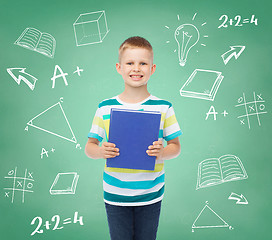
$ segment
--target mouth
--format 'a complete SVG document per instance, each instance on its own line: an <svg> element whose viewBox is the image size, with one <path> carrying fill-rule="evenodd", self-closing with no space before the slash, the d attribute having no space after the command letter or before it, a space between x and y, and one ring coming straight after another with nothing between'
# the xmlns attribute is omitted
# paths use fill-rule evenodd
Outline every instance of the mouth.
<svg viewBox="0 0 272 240"><path fill-rule="evenodd" d="M131 74L133 75L129 75L132 80L141 80L143 77L143 75L135 74Z"/></svg>

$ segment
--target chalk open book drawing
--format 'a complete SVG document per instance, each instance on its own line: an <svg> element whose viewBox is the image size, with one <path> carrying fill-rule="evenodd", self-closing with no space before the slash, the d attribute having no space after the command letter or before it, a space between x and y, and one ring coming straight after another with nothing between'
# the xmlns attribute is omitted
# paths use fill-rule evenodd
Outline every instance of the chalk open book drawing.
<svg viewBox="0 0 272 240"><path fill-rule="evenodd" d="M240 159L236 156L228 154L217 158L213 158L207 159L198 164L198 173L196 190L203 188L212 186L220 184L227 182L232 181L247 179L248 177L244 167Z"/></svg>
<svg viewBox="0 0 272 240"><path fill-rule="evenodd" d="M42 54L48 57L53 58L54 56L56 45L56 41L54 37L48 33L42 32L34 28L30 27L27 27L20 36L15 42L14 44Z"/></svg>
<svg viewBox="0 0 272 240"><path fill-rule="evenodd" d="M216 71L199 69L195 69L194 71L185 83L180 90L180 95L186 97L196 98L213 101L221 83L224 77L221 72Z"/></svg>
<svg viewBox="0 0 272 240"><path fill-rule="evenodd" d="M74 172L69 172L71 173L58 173L49 191L51 195L62 194L75 194L77 184L79 176L78 174Z"/></svg>

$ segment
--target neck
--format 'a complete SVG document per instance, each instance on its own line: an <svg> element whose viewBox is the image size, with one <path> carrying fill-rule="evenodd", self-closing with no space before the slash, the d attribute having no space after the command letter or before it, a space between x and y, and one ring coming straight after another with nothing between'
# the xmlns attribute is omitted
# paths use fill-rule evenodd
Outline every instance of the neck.
<svg viewBox="0 0 272 240"><path fill-rule="evenodd" d="M130 103L137 103L142 101L148 97L150 96L150 94L147 89L147 87L146 85L138 88L131 88L127 86L125 86L125 90L119 96L120 99L125 102Z"/></svg>

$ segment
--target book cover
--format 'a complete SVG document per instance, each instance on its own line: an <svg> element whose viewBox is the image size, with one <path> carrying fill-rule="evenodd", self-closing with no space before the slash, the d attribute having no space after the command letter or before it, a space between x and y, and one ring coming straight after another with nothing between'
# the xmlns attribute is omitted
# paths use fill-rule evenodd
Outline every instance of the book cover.
<svg viewBox="0 0 272 240"><path fill-rule="evenodd" d="M198 167L198 172L197 185L196 189L207 187L224 183L224 182L240 180L248 178L247 174L243 165L240 159L236 156L228 154L228 155L221 156L220 158L213 158L207 159L201 162Z"/></svg>
<svg viewBox="0 0 272 240"><path fill-rule="evenodd" d="M185 83L180 90L180 95L182 96L196 98L213 101L220 85L224 77L223 77L221 72L209 70L195 69L194 71L189 78Z"/></svg>
<svg viewBox="0 0 272 240"><path fill-rule="evenodd" d="M141 111L134 110L112 109L111 112L110 120L109 137L108 141L115 144L117 148L119 148L120 155L113 158L107 159L106 163L107 167L120 168L136 169L147 170L154 170L155 166L156 156L150 156L145 152L148 150L148 146L152 145L154 141L158 140L160 126L161 114L160 112Z"/></svg>

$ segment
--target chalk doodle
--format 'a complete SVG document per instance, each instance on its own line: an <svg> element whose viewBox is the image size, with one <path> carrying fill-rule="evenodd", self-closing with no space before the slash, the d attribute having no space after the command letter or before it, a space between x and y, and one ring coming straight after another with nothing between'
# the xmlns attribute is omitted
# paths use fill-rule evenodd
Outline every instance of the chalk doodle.
<svg viewBox="0 0 272 240"><path fill-rule="evenodd" d="M30 235L32 236L36 234L36 233L40 234L44 233L44 230L40 228L43 226L45 227L45 230L59 230L64 228L64 226L60 226L61 224L61 219L59 215L54 215L51 219L51 221L47 220L46 220L44 225L41 224L43 224L43 220L42 217L38 216L32 219L34 220L31 221L31 225L33 225L37 222L38 223L36 228L35 229ZM75 212L74 215L73 219L71 218L67 218L63 220L62 225L73 224L79 223L81 226L84 225L82 216L79 217L79 216L78 212ZM49 228L53 227L52 228L52 229Z"/></svg>
<svg viewBox="0 0 272 240"><path fill-rule="evenodd" d="M232 181L247 179L248 177L244 167L240 159L233 155L228 154L217 158L213 158L207 159L199 163L198 169L198 173L196 190L203 188L212 186L220 184L227 182Z"/></svg>
<svg viewBox="0 0 272 240"><path fill-rule="evenodd" d="M51 78L52 82L52 88L55 88L55 85L56 79L61 78L62 78L66 87L68 84L67 78L65 77L69 74L68 73L64 73L62 69L59 65L55 65L54 74L53 72L53 77ZM77 73L78 76L81 76L81 72L85 71L77 66L77 68L73 73L73 74ZM59 72L59 74L56 73Z"/></svg>
<svg viewBox="0 0 272 240"><path fill-rule="evenodd" d="M245 24L251 23L250 24L254 23L256 27L258 24L258 19L254 17L256 16L254 15L252 15L250 19L248 18L243 18L239 15L237 15L233 18L235 19L230 18L226 15L225 14L220 16L219 21L223 21L224 22L217 27L220 28L227 28L229 23L230 26L238 27L242 27L244 23Z"/></svg>
<svg viewBox="0 0 272 240"><path fill-rule="evenodd" d="M43 159L44 155L47 157L48 157L48 153L49 151L44 148L42 148L41 152L40 156L41 154L41 159ZM51 148L50 152L54 153L55 151L55 149L53 148Z"/></svg>
<svg viewBox="0 0 272 240"><path fill-rule="evenodd" d="M230 46L231 49L223 54L221 56L225 65L234 57L236 60L241 55L245 48L245 46Z"/></svg>
<svg viewBox="0 0 272 240"><path fill-rule="evenodd" d="M199 69L195 69L194 71L185 83L181 88L180 91L180 95L186 97L196 98L213 101L221 83L224 77L221 72L216 71Z"/></svg>
<svg viewBox="0 0 272 240"><path fill-rule="evenodd" d="M8 68L7 71L12 78L16 81L19 86L21 82L21 81L25 82L29 88L33 91L35 87L35 84L38 79L31 75L27 73L26 73L25 69L27 68Z"/></svg>
<svg viewBox="0 0 272 240"><path fill-rule="evenodd" d="M68 76L68 73L64 73L60 67L58 66L60 65L55 65L54 74L55 75L51 78L52 82L52 88L56 87L55 86L55 80L58 78L62 77L65 84L67 87L68 83L66 77L67 74ZM60 74L57 75L57 70L58 70Z"/></svg>
<svg viewBox="0 0 272 240"><path fill-rule="evenodd" d="M244 194L239 195L235 193L232 192L228 198L230 200L236 200L236 204L240 204L247 205L248 203L247 199L242 195Z"/></svg>
<svg viewBox="0 0 272 240"><path fill-rule="evenodd" d="M77 70L73 72L73 74L76 73L79 75L77 76L81 76L81 73L79 73L84 71L84 70L79 68L77 65Z"/></svg>
<svg viewBox="0 0 272 240"><path fill-rule="evenodd" d="M253 101L251 101L247 102L244 92L243 94L244 95L237 100L238 104L234 106L240 108L244 108L244 114L241 115L237 117L240 121L241 126L242 125L246 125L245 122L246 119L248 127L250 129L251 126L250 121L253 117L256 117L258 121L258 125L261 126L261 124L260 115L265 114L268 112L265 110L265 106L264 104L265 102L261 94L255 94L255 92L253 92Z"/></svg>
<svg viewBox="0 0 272 240"><path fill-rule="evenodd" d="M197 217L194 222L192 226L192 231L193 233L195 229L214 228L228 228L231 230L235 229L231 226L212 209L209 205L208 201L206 201L206 204Z"/></svg>
<svg viewBox="0 0 272 240"><path fill-rule="evenodd" d="M77 46L81 46L103 42L104 39L107 35L109 31L107 23L105 11L103 10L104 11L99 11L95 12L80 14L80 15L74 23L73 25L76 43Z"/></svg>
<svg viewBox="0 0 272 240"><path fill-rule="evenodd" d="M6 177L4 177L9 187L4 188L5 192L5 198L11 198L11 202L13 203L15 199L15 195L18 193L20 193L22 198L22 203L24 203L25 199L25 194L28 193L33 193L33 184L34 182L33 173L25 169L25 173L24 176L18 176L17 173L17 167L15 167L15 168L9 171Z"/></svg>
<svg viewBox="0 0 272 240"><path fill-rule="evenodd" d="M68 194L75 194L77 184L79 176L77 173L73 172L68 172L70 173L58 173L49 191L51 195Z"/></svg>
<svg viewBox="0 0 272 240"><path fill-rule="evenodd" d="M33 51L35 51L44 55L51 58L54 58L54 55L56 46L56 42L55 38L51 35L47 33L43 33L35 28L27 27L20 36L15 42L14 44L15 44Z"/></svg>
<svg viewBox="0 0 272 240"><path fill-rule="evenodd" d="M192 48L196 48L194 46L198 43L200 38L200 34L198 29L195 24L188 23L184 23L184 24L178 26L175 31L174 33L174 37L178 47L178 50L175 49L174 52L178 52L179 65L181 66L185 66L187 59L188 55ZM193 20L194 22L197 15L197 13L196 12L192 18L192 22ZM207 24L205 22L201 24L201 28L202 27ZM181 16L177 15L178 21L180 21L180 17ZM169 26L165 26L165 28L170 29L170 27ZM204 35L205 38L209 37L207 36L209 35ZM201 43L202 46L206 46L205 44ZM169 43L170 41L169 40L165 43Z"/></svg>
<svg viewBox="0 0 272 240"><path fill-rule="evenodd" d="M62 107L62 100L59 101L61 102L58 102L45 110L30 120L27 124L28 125L25 129L26 131L30 130L28 128L29 125L30 126L53 135L63 139L77 144L77 141L64 111ZM53 124L56 125L65 126L66 128L65 130L66 136L60 134L51 129L49 131L49 126L45 126L52 121L46 116L51 110L54 114L58 114L59 116L57 120L59 124ZM39 118L40 119L44 118L42 122L39 122Z"/></svg>
<svg viewBox="0 0 272 240"><path fill-rule="evenodd" d="M205 120L207 120L211 114L212 116L213 114L213 120L217 120L217 116L218 112L216 112L215 108L212 104L209 110L206 114L206 116ZM225 117L229 114L228 113L225 109L221 114Z"/></svg>

